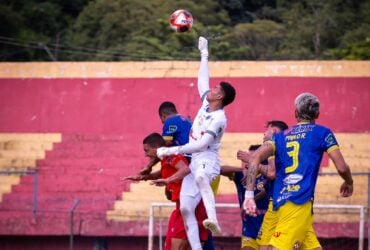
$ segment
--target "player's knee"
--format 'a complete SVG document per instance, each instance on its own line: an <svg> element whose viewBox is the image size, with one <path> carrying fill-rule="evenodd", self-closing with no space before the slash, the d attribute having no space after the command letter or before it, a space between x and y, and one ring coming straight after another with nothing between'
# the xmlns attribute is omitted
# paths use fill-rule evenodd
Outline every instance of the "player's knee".
<svg viewBox="0 0 370 250"><path fill-rule="evenodd" d="M188 217L192 212L190 208L186 206L182 206L181 204L180 209L181 213L183 217L184 218Z"/></svg>

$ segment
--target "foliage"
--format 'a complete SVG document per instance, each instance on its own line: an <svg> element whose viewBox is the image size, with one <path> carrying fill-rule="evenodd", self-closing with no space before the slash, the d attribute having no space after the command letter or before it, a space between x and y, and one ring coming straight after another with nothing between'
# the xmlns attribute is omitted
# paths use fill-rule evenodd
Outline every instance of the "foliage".
<svg viewBox="0 0 370 250"><path fill-rule="evenodd" d="M175 1L157 0L146 1L138 0L3 0L0 4L0 20L3 24L0 28L0 61L48 61L52 60L75 61L116 61L139 60L197 60L199 55L196 49L198 36L203 35L209 39L211 60L281 60L334 59L369 60L370 0L304 0L300 1L282 0L202 0ZM189 33L176 33L169 28L168 21L169 16L175 9L188 9L194 16L194 27Z"/></svg>

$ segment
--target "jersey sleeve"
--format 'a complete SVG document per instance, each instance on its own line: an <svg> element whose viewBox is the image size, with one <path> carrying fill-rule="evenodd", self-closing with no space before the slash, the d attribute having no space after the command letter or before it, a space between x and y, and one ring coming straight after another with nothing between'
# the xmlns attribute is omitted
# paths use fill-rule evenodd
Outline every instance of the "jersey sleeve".
<svg viewBox="0 0 370 250"><path fill-rule="evenodd" d="M270 157L273 158L275 158L276 148L276 141L277 139L275 135L273 135L271 139L267 140L266 143L270 144L273 148L273 155L269 157L268 159L270 159Z"/></svg>
<svg viewBox="0 0 370 250"><path fill-rule="evenodd" d="M175 133L177 131L178 127L177 125L171 122L171 119L167 119L164 124L163 126L162 133L162 137L167 141L172 141Z"/></svg>
<svg viewBox="0 0 370 250"><path fill-rule="evenodd" d="M337 149L339 149L339 146L337 141L334 135L330 129L327 129L324 134L324 139L322 145L322 146L327 153L329 153Z"/></svg>
<svg viewBox="0 0 370 250"><path fill-rule="evenodd" d="M213 136L214 140L216 138L223 133L226 127L226 120L221 118L217 116L218 117L213 118L213 119L208 127L205 131L205 133L207 133Z"/></svg>

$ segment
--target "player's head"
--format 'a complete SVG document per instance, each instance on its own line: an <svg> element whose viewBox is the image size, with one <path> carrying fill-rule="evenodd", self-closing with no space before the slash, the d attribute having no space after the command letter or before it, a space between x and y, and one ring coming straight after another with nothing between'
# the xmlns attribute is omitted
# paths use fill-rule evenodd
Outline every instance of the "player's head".
<svg viewBox="0 0 370 250"><path fill-rule="evenodd" d="M211 88L207 96L207 101L210 102L220 102L221 107L224 107L233 102L235 98L236 92L234 88L230 83L224 82L220 82L220 84L215 86Z"/></svg>
<svg viewBox="0 0 370 250"><path fill-rule="evenodd" d="M282 131L286 130L288 127L286 123L282 121L276 120L271 120L266 123L266 130L264 133L264 135L263 140L265 141L271 138L274 134L279 132Z"/></svg>
<svg viewBox="0 0 370 250"><path fill-rule="evenodd" d="M161 135L157 133L153 133L144 138L143 143L143 148L146 156L152 158L157 157L156 152L157 148L165 146L165 141Z"/></svg>
<svg viewBox="0 0 370 250"><path fill-rule="evenodd" d="M314 95L310 93L302 93L296 97L295 102L295 117L296 117L298 121L313 121L317 119L319 115L320 107L320 103L317 97Z"/></svg>
<svg viewBox="0 0 370 250"><path fill-rule="evenodd" d="M223 97L222 102L223 107L224 107L233 102L235 98L236 94L235 88L229 83L227 82L220 82L221 89L223 93Z"/></svg>
<svg viewBox="0 0 370 250"><path fill-rule="evenodd" d="M162 103L159 107L158 111L160 118L162 122L163 124L169 115L170 116L178 113L176 109L176 107L174 103L167 101L163 102Z"/></svg>

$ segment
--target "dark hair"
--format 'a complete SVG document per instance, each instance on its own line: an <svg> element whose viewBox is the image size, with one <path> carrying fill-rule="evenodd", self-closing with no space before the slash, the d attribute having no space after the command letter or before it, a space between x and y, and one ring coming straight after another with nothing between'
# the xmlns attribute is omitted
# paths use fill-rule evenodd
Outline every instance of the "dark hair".
<svg viewBox="0 0 370 250"><path fill-rule="evenodd" d="M159 115L164 114L177 114L177 112L175 104L171 102L167 101L164 102L163 101L161 105L160 105L158 110L159 114Z"/></svg>
<svg viewBox="0 0 370 250"><path fill-rule="evenodd" d="M161 135L157 133L153 133L144 138L143 143L143 144L147 144L152 147L158 147L165 146L165 141Z"/></svg>
<svg viewBox="0 0 370 250"><path fill-rule="evenodd" d="M272 126L270 127L276 127L280 129L282 131L286 130L288 127L288 126L285 122L277 120L270 120L272 121L268 121L266 124L266 127Z"/></svg>
<svg viewBox="0 0 370 250"><path fill-rule="evenodd" d="M261 145L262 144L252 144L254 145L250 145L248 149L248 150L253 151L257 150Z"/></svg>
<svg viewBox="0 0 370 250"><path fill-rule="evenodd" d="M223 107L224 107L233 102L235 98L236 92L234 88L230 83L226 82L220 82L220 87L221 85L222 90L224 93L224 98L222 99L222 103Z"/></svg>

